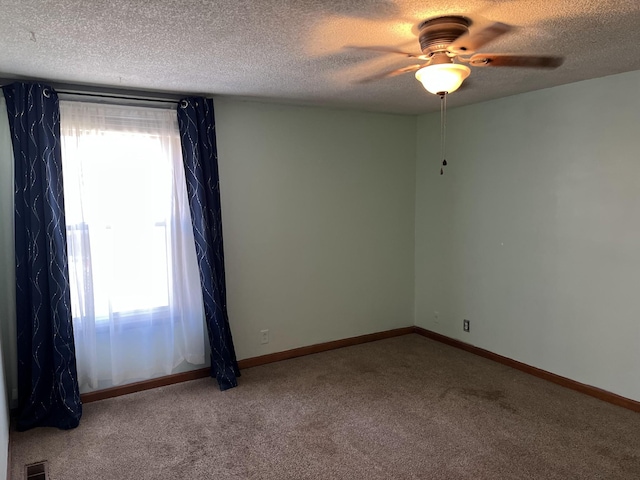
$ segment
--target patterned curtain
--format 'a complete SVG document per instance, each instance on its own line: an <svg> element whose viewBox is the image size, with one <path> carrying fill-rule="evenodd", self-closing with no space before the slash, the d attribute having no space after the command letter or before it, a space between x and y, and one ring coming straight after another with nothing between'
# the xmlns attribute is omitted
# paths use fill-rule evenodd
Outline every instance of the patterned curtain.
<svg viewBox="0 0 640 480"><path fill-rule="evenodd" d="M188 97L180 101L178 108L178 117L186 179L202 288L206 320L211 350L211 376L217 378L221 391L237 386L237 378L240 374L236 359L227 313L220 196L216 139L215 134L213 100L200 97Z"/></svg>
<svg viewBox="0 0 640 480"><path fill-rule="evenodd" d="M82 411L77 376L69 290L60 142L59 105L57 95L52 88L41 84L14 83L3 87L13 144L15 173L16 311L17 315L19 431L39 426L49 426L68 429L78 426Z"/></svg>

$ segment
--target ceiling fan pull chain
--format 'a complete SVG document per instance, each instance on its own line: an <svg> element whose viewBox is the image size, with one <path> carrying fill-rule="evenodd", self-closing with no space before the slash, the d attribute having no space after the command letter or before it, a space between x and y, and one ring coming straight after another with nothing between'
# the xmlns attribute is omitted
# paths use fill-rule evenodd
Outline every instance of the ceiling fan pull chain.
<svg viewBox="0 0 640 480"><path fill-rule="evenodd" d="M442 166L440 171L440 175L444 175L444 170L442 167L447 166L446 155L446 96L446 92L440 92L441 104L441 130L440 145L442 161Z"/></svg>
<svg viewBox="0 0 640 480"><path fill-rule="evenodd" d="M446 116L447 114L447 91L443 96L443 101L444 105L443 112L443 125L442 129L443 133L443 150L442 154L443 160L442 165L447 167L446 154L446 128L447 120Z"/></svg>
<svg viewBox="0 0 640 480"><path fill-rule="evenodd" d="M440 97L441 100L440 105L440 121L441 125L440 140L440 153L442 157L442 151L443 147L442 140L442 133L443 113L443 94L441 94Z"/></svg>

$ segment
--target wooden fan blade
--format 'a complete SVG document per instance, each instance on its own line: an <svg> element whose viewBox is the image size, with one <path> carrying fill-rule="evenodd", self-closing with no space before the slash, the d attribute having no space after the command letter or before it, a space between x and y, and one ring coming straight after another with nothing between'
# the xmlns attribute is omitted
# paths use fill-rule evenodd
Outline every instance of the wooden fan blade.
<svg viewBox="0 0 640 480"><path fill-rule="evenodd" d="M455 53L466 53L476 51L486 44L507 33L513 29L512 26L499 22L494 22L476 31L472 31L462 35L451 44L448 48L449 51Z"/></svg>
<svg viewBox="0 0 640 480"><path fill-rule="evenodd" d="M357 83L367 83L385 78L392 77L416 71L426 65L420 64L416 64L387 72L385 72L372 76L357 81Z"/></svg>
<svg viewBox="0 0 640 480"><path fill-rule="evenodd" d="M557 56L534 56L520 55L498 54L475 54L470 59L469 64L476 67L488 66L497 67L517 67L540 68L558 68L563 62L565 58Z"/></svg>
<svg viewBox="0 0 640 480"><path fill-rule="evenodd" d="M347 45L343 48L351 49L373 51L385 53L390 53L399 54L409 58L427 59L428 57L421 53L421 54L402 51L391 47L381 46L367 46L367 47Z"/></svg>

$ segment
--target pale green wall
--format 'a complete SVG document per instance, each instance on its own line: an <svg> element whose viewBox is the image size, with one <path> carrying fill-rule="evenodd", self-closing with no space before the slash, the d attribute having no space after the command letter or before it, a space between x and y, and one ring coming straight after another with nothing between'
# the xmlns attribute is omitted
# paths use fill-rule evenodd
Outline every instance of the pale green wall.
<svg viewBox="0 0 640 480"><path fill-rule="evenodd" d="M415 117L296 107L217 99L215 104L223 216L229 315L237 352L240 359L322 342L413 325L413 304L415 153ZM261 346L259 332L269 328L271 343Z"/></svg>
<svg viewBox="0 0 640 480"><path fill-rule="evenodd" d="M448 167L445 176L439 177L438 137L439 114L419 117L417 141L416 241L416 324L523 362L640 401L640 162L640 71L558 87L451 110L448 116ZM462 318L471 319L471 333L462 333Z"/></svg>
<svg viewBox="0 0 640 480"><path fill-rule="evenodd" d="M7 468L7 457L9 437L9 399L10 385L17 385L15 370L16 360L15 323L15 280L13 238L13 161L10 132L4 97L0 91L0 480L6 478Z"/></svg>
<svg viewBox="0 0 640 480"><path fill-rule="evenodd" d="M9 445L9 405L6 384L3 354L2 340L0 337L0 480L3 480L7 478L8 457Z"/></svg>

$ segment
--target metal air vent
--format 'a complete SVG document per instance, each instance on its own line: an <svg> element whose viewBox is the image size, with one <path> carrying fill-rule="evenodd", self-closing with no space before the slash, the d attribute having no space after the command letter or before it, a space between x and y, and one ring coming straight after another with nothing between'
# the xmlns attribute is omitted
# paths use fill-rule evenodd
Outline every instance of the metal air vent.
<svg viewBox="0 0 640 480"><path fill-rule="evenodd" d="M48 461L41 461L36 463L25 465L25 480L48 480Z"/></svg>

